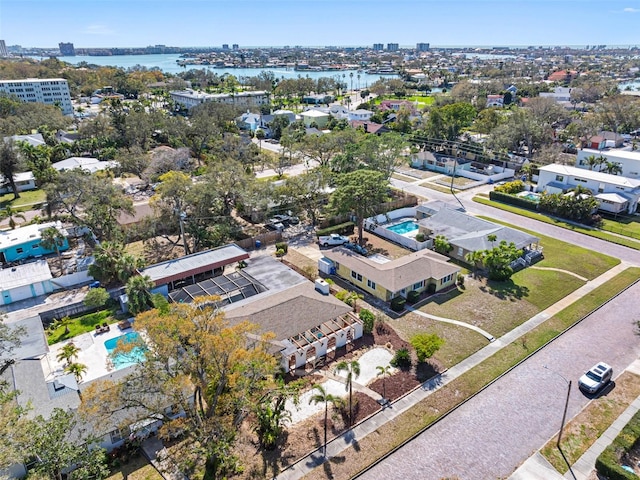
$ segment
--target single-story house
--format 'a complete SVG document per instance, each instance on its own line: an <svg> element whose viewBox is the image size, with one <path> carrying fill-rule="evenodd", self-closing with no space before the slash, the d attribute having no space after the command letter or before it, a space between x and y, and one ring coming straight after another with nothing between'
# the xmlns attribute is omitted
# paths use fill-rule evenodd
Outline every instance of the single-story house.
<svg viewBox="0 0 640 480"><path fill-rule="evenodd" d="M51 271L46 260L40 259L31 262L0 270L0 279L1 305L7 305L22 300L35 297L53 292L54 288Z"/></svg>
<svg viewBox="0 0 640 480"><path fill-rule="evenodd" d="M369 121L364 121L356 120L349 123L354 128L362 127L365 133L380 135L381 134L390 132L391 130L385 125Z"/></svg>
<svg viewBox="0 0 640 480"><path fill-rule="evenodd" d="M335 274L380 299L387 302L398 296L406 297L409 292L413 290L420 292L426 291L430 293L434 293L455 285L460 268L454 264L448 263L448 258L428 249L418 251L393 260L384 261L368 258L343 247L337 247L324 253L325 257L333 262L335 269Z"/></svg>
<svg viewBox="0 0 640 480"><path fill-rule="evenodd" d="M31 171L15 173L13 177L18 192L32 190L36 189L35 179ZM10 183L5 179L3 175L0 175L0 194L13 193Z"/></svg>
<svg viewBox="0 0 640 480"><path fill-rule="evenodd" d="M504 105L504 96L502 95L487 95L486 103L486 107L495 107L502 108Z"/></svg>
<svg viewBox="0 0 640 480"><path fill-rule="evenodd" d="M54 253L54 250L45 249L41 244L41 237L42 231L50 227L56 228L64 237L64 240L59 248L60 251L66 251L69 247L66 230L62 228L61 222L51 222L43 224L36 224L20 227L12 230L0 231L0 263L12 262L19 261L48 254Z"/></svg>
<svg viewBox="0 0 640 480"><path fill-rule="evenodd" d="M246 251L234 244L223 246L152 265L141 270L141 275L148 275L157 288L163 286L162 292L165 296L170 291L185 286L194 284L205 279L221 274L225 266L249 259L249 255Z"/></svg>
<svg viewBox="0 0 640 480"><path fill-rule="evenodd" d="M174 302L188 303L198 296L213 295L220 297L219 306L225 311L225 319L232 325L245 320L260 326L262 333L274 332L271 351L279 358L282 368L288 371L303 367L308 364L317 365L327 354L362 336L363 332L362 323L349 306L330 295L324 295L314 289L314 285L301 275L269 256L258 256L248 260L244 268L177 289L169 293L169 299Z"/></svg>
<svg viewBox="0 0 640 480"><path fill-rule="evenodd" d="M302 98L302 103L307 104L328 104L334 101L335 98L331 95L325 94L314 94L310 95L307 95Z"/></svg>
<svg viewBox="0 0 640 480"><path fill-rule="evenodd" d="M20 142L25 142L34 147L46 145L46 143L41 133L34 133L32 134L20 135L16 135L8 137L4 137L4 141L6 142L10 140L15 143Z"/></svg>
<svg viewBox="0 0 640 480"><path fill-rule="evenodd" d="M445 204L435 213L419 220L419 231L429 238L434 239L438 236L444 236L453 249L448 253L451 258L466 262L466 255L472 252L491 249L504 241L515 244L517 249L538 250L539 238L518 230L475 217L455 209L450 208ZM490 241L489 236L495 236L495 241Z"/></svg>
<svg viewBox="0 0 640 480"><path fill-rule="evenodd" d="M640 179L632 178L579 168L565 165L552 164L540 167L536 192L563 193L579 185L592 191L594 195L614 193L628 200L627 213L635 213L640 199ZM605 204L605 208L610 208L610 204Z"/></svg>
<svg viewBox="0 0 640 480"><path fill-rule="evenodd" d="M68 170L81 169L87 172L92 173L110 168L115 168L119 164L115 161L101 161L96 158L90 157L71 157L61 161L56 162L51 165L54 169L60 172Z"/></svg>
<svg viewBox="0 0 640 480"><path fill-rule="evenodd" d="M356 109L358 110L348 111L348 121L369 121L373 114L373 112L369 110L363 109Z"/></svg>

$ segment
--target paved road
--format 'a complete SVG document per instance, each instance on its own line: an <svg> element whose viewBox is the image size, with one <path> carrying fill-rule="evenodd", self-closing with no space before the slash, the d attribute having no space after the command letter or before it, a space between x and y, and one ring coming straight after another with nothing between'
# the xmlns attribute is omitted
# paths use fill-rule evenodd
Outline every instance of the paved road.
<svg viewBox="0 0 640 480"><path fill-rule="evenodd" d="M640 340L634 323L637 319L635 313L640 306L640 285L636 285L607 305L474 398L361 477L368 480L417 478L434 479L449 477L474 480L504 478L558 432L566 396L567 383L559 376L574 380L569 402L568 419L577 414L590 400L576 388L575 383L584 370L601 359L613 365L615 376L640 356ZM544 369L542 365L548 365L556 374Z"/></svg>

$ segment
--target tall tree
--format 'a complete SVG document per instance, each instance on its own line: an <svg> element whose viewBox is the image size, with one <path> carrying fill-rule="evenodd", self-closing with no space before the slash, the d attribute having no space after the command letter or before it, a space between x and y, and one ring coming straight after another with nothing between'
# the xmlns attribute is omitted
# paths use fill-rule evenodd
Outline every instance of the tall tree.
<svg viewBox="0 0 640 480"><path fill-rule="evenodd" d="M144 311L153 307L151 291L155 285L149 276L136 275L132 277L127 281L125 290L127 295L129 310L134 316Z"/></svg>
<svg viewBox="0 0 640 480"><path fill-rule="evenodd" d="M490 249L473 252L477 255L472 259L478 261L488 269L490 279L498 281L506 281L514 274L513 270L510 266L510 263L518 258L522 255L522 250L517 249L513 242L509 243L503 240L500 244Z"/></svg>
<svg viewBox="0 0 640 480"><path fill-rule="evenodd" d="M353 384L354 380L358 378L361 372L360 365L355 359L349 362L345 361L340 362L336 367L336 372L346 371L346 388L349 393L349 426L351 427L353 424L352 394Z"/></svg>
<svg viewBox="0 0 640 480"><path fill-rule="evenodd" d="M238 460L233 453L233 447L239 426L263 395L271 376L277 369L275 358L269 353L271 335L261 335L258 327L247 322L229 325L217 305L219 297L199 297L191 304L170 304L167 314L153 309L136 316L136 325L144 331L153 347L147 350L144 360L130 376L117 382L94 382L83 393L83 414L98 428L103 420L116 412L131 422L145 418L159 418L165 422L159 434L163 436L180 431L187 437L172 455L180 466L185 468L189 458L203 459L211 478L221 478L239 470ZM185 417L174 418L167 413L167 405L173 405L187 413Z"/></svg>
<svg viewBox="0 0 640 480"><path fill-rule="evenodd" d="M382 376L383 384L383 399L386 399L386 377L390 374L391 370L391 366L389 365L386 365L382 366L376 366L376 368L378 372L375 376Z"/></svg>
<svg viewBox="0 0 640 480"><path fill-rule="evenodd" d="M55 251L58 257L59 261L59 268L61 272L63 268L61 255L60 248L64 245L65 241L65 236L55 227L47 227L41 231L41 239L40 243L43 248L49 250Z"/></svg>
<svg viewBox="0 0 640 480"><path fill-rule="evenodd" d="M4 176L4 181L9 183L10 186L15 199L20 198L15 181L15 175L19 172L23 170L23 162L13 141L9 139L9 141L0 142L0 173Z"/></svg>
<svg viewBox="0 0 640 480"><path fill-rule="evenodd" d="M336 180L338 185L331 197L330 203L333 210L339 214L355 214L358 230L358 240L360 245L363 246L363 223L365 219L375 213L375 207L384 201L387 196L388 186L388 182L383 173L370 170L359 170L343 175Z"/></svg>

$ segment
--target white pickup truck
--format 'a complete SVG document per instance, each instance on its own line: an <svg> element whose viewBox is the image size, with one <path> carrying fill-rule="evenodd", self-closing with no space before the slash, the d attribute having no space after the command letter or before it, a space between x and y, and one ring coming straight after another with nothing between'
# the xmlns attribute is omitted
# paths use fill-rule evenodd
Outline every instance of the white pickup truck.
<svg viewBox="0 0 640 480"><path fill-rule="evenodd" d="M331 234L328 236L320 236L318 240L319 245L324 247L333 246L337 246L342 245L349 242L349 238L336 234Z"/></svg>

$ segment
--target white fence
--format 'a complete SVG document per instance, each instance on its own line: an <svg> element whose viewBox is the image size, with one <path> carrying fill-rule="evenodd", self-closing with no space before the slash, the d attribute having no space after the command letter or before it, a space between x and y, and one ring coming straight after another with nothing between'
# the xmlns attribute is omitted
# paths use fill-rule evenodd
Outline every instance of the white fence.
<svg viewBox="0 0 640 480"><path fill-rule="evenodd" d="M406 207L372 217L364 220L364 229L388 240L412 250L416 251L432 247L432 241L429 239L423 242L419 242L414 238L408 237L397 233L385 228L399 219L416 220L416 207Z"/></svg>

